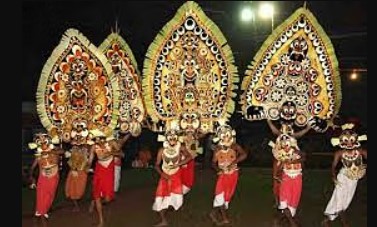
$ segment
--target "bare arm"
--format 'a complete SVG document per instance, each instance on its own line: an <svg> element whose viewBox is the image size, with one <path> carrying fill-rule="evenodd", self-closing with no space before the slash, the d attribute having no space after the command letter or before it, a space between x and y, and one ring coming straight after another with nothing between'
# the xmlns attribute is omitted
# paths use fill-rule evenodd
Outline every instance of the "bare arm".
<svg viewBox="0 0 377 227"><path fill-rule="evenodd" d="M237 157L235 161L234 160L232 164L236 164L240 162L241 162L247 158L247 154L243 148L239 145L238 144L234 144L233 147L233 149L235 149L237 153Z"/></svg>
<svg viewBox="0 0 377 227"><path fill-rule="evenodd" d="M363 158L367 159L367 150L363 149L359 151L360 153L363 157Z"/></svg>
<svg viewBox="0 0 377 227"><path fill-rule="evenodd" d="M36 167L38 163L38 162L37 158L35 158L31 166L29 173L29 177L32 178L33 178L33 174Z"/></svg>
<svg viewBox="0 0 377 227"><path fill-rule="evenodd" d="M90 147L90 151L88 165L90 169L91 166L94 158L95 152L95 145L93 145Z"/></svg>
<svg viewBox="0 0 377 227"><path fill-rule="evenodd" d="M281 134L280 130L278 129L277 128L272 122L270 119L267 119L267 122L270 128L273 133L274 134L278 136Z"/></svg>
<svg viewBox="0 0 377 227"><path fill-rule="evenodd" d="M118 144L120 148L122 148L126 141L130 138L131 134L129 133L125 135L120 139L118 140Z"/></svg>
<svg viewBox="0 0 377 227"><path fill-rule="evenodd" d="M336 181L336 168L339 161L342 153L340 152L342 151L338 151L334 153L334 157L331 169L332 178L335 183Z"/></svg>
<svg viewBox="0 0 377 227"><path fill-rule="evenodd" d="M160 167L162 160L162 156L163 148L160 148L157 154L157 156L156 161L154 166L155 170L159 173L160 176L166 179L169 179L169 175L168 175L162 171Z"/></svg>
<svg viewBox="0 0 377 227"><path fill-rule="evenodd" d="M215 169L216 172L219 172L220 170L217 164L217 158L216 154L218 150L218 146L216 146L213 152L212 161L212 168Z"/></svg>
<svg viewBox="0 0 377 227"><path fill-rule="evenodd" d="M299 138L306 134L311 128L309 124L308 124L305 129L300 130L300 131L293 134L293 137L297 139L298 138Z"/></svg>
<svg viewBox="0 0 377 227"><path fill-rule="evenodd" d="M178 166L184 165L188 163L193 158L191 154L189 153L185 147L186 146L181 146L181 151L184 157L184 159L180 161L179 160Z"/></svg>

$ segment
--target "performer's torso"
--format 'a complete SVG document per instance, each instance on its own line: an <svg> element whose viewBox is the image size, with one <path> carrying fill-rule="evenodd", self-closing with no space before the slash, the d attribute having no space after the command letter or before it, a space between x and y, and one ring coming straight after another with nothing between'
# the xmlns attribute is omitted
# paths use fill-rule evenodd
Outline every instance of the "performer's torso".
<svg viewBox="0 0 377 227"><path fill-rule="evenodd" d="M88 153L88 148L85 146L78 146L73 149L72 148L70 160L69 159L68 164L72 170L84 170L87 168L89 152Z"/></svg>
<svg viewBox="0 0 377 227"><path fill-rule="evenodd" d="M283 166L283 172L289 176L289 177L293 178L301 174L302 172L302 166L301 162L299 163L292 164L284 163ZM299 154L295 153L296 155L296 159L302 158L301 157Z"/></svg>
<svg viewBox="0 0 377 227"><path fill-rule="evenodd" d="M38 158L38 162L40 169L41 174L48 177L54 176L58 171L59 156L57 154L50 152L48 152L43 154Z"/></svg>
<svg viewBox="0 0 377 227"><path fill-rule="evenodd" d="M237 164L234 164L230 165L231 163L237 159L237 154L236 150L232 149L232 147L220 147L216 153L216 158L218 166L224 173L232 173L233 171L237 169Z"/></svg>
<svg viewBox="0 0 377 227"><path fill-rule="evenodd" d="M350 179L357 180L361 178L365 175L366 171L366 166L367 165L363 164L362 156L359 151L355 149L356 150L347 151L349 150L343 151L343 152L341 156L341 161L343 165L343 173Z"/></svg>
<svg viewBox="0 0 377 227"><path fill-rule="evenodd" d="M175 173L179 170L179 167L175 166L177 167L173 166L179 163L178 162L182 159L182 157L180 153L180 145L179 145L172 147L164 148L162 154L162 168L163 172L169 175L171 175Z"/></svg>
<svg viewBox="0 0 377 227"><path fill-rule="evenodd" d="M97 144L93 145L95 146L94 152L95 150L96 156L97 154L98 161L102 166L106 167L110 164L113 159L112 151L109 143L106 142L106 143L102 145Z"/></svg>

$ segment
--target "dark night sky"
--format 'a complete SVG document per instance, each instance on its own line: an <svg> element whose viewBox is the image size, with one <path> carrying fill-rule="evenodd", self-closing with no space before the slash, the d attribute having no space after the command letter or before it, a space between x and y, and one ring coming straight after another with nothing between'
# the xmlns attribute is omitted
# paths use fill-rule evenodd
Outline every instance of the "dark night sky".
<svg viewBox="0 0 377 227"><path fill-rule="evenodd" d="M35 101L35 94L40 74L44 64L53 50L58 44L64 32L69 28L75 28L79 30L94 44L98 46L109 34L117 21L120 28L120 33L131 48L141 70L147 48L161 28L174 16L177 10L184 2L180 1L153 1L98 3L87 1L76 2L23 2L23 36L22 101ZM319 2L308 2L308 7L331 38L338 58L341 71L343 100L340 111L341 116L360 118L363 125L367 126L367 72L363 73L360 81L352 82L348 79L350 72L345 70L355 68L367 69L367 51L366 47L367 33L367 21L366 2L346 1L321 1ZM239 12L245 1L231 2L197 1L208 17L214 21L223 33L233 51L240 76L243 77L245 69L271 31L270 21L263 21L257 18L254 28L251 24L242 23L239 19ZM286 1L282 2L274 2L277 12L275 16L275 27L285 20L299 7L303 5L303 1L292 2ZM252 5L256 6L260 3L253 1Z"/></svg>

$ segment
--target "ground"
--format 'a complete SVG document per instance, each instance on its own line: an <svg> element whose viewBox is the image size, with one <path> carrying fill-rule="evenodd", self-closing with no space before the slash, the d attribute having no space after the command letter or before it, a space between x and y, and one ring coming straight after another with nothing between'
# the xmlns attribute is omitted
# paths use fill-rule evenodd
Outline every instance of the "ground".
<svg viewBox="0 0 377 227"><path fill-rule="evenodd" d="M155 189L157 184L158 176L153 169L123 169L121 187L115 201L104 207L106 227L150 227L158 221L158 215L151 210L153 202ZM237 188L229 209L233 227L248 227L253 226L262 227L287 226L283 223L276 225L276 213L273 207L273 198L271 188L271 169L251 168L242 168ZM35 201L35 191L27 188L22 188L22 227L44 226L57 227L70 226L84 227L94 226L96 219L94 214L88 213L91 188L88 184L85 197L81 203L82 211L73 213L71 203L64 198L64 187L65 175L60 180L58 192L50 213L50 218L46 224L33 216ZM194 188L185 196L183 206L179 211L167 213L172 227L213 227L208 215L211 208L216 177L214 172L209 169L202 170L197 166ZM329 170L306 170L304 173L303 192L297 215L301 227L319 227L323 216L323 212L332 192L332 184ZM347 216L351 226L367 227L367 181L366 177L360 181L354 198L347 212ZM339 221L334 221L333 227L341 226Z"/></svg>

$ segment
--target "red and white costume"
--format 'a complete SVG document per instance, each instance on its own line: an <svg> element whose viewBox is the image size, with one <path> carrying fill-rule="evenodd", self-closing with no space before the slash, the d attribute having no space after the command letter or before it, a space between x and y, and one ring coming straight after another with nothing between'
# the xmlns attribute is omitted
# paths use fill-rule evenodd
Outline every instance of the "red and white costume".
<svg viewBox="0 0 377 227"><path fill-rule="evenodd" d="M301 196L302 188L302 170L301 163L296 164L284 164L283 166L282 181L280 185L279 196L280 203L279 204L279 209L284 209L288 208L293 216L295 216L297 208L299 204Z"/></svg>
<svg viewBox="0 0 377 227"><path fill-rule="evenodd" d="M182 157L180 153L180 148L181 144L179 142L174 146L169 146L166 140L164 144L164 148L162 154L162 171L170 176L170 181L162 177L159 180L155 196L155 200L152 209L158 212L162 210L166 209L171 205L176 211L182 206L183 202L183 192L181 172L181 167L176 167L173 165L177 164Z"/></svg>
<svg viewBox="0 0 377 227"><path fill-rule="evenodd" d="M93 189L92 194L94 199L105 197L112 199L114 198L114 157L110 154L111 150L110 146L108 142L107 142L102 146L98 144L95 144L95 151L97 155L98 159L97 163L95 165L93 180Z"/></svg>
<svg viewBox="0 0 377 227"><path fill-rule="evenodd" d="M282 170L282 181L279 187L279 209L284 209L288 208L290 211L292 216L295 216L297 208L299 204L301 196L302 188L302 167L301 163L291 164L283 163ZM271 141L269 145L273 147L272 152L275 159L279 162L283 162L286 160L296 160L301 158L300 151L295 138L283 130L283 133L278 136L276 140L276 144Z"/></svg>
<svg viewBox="0 0 377 227"><path fill-rule="evenodd" d="M214 140L220 140L219 145L216 150L215 156L215 160L218 166L221 171L219 172L215 190L215 197L213 203L213 207L219 207L223 206L227 209L235 191L237 184L239 175L238 170L237 164L232 164L237 158L237 151L233 148L235 132L229 125L224 125L219 127L217 131L216 136ZM223 138L231 138L225 142Z"/></svg>
<svg viewBox="0 0 377 227"><path fill-rule="evenodd" d="M236 151L231 148L226 148L217 151L216 156L219 168L223 170L218 176L215 191L215 197L213 203L213 207L219 207L225 205L225 208L228 209L231 200L236 188L238 180L239 175L237 165L228 166L230 163L236 159Z"/></svg>

